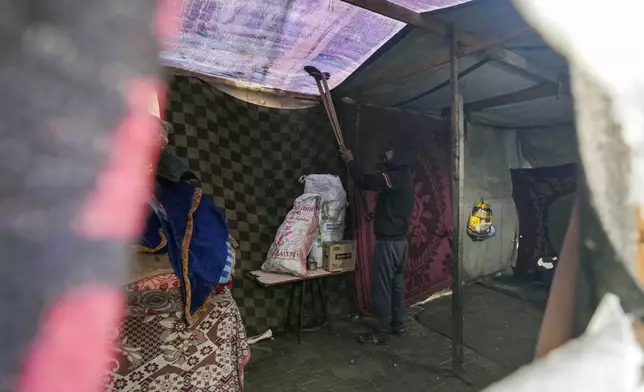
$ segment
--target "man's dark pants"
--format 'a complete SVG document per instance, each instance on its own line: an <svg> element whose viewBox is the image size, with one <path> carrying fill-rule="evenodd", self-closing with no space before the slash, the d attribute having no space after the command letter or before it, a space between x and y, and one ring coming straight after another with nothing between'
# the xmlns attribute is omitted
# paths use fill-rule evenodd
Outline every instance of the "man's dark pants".
<svg viewBox="0 0 644 392"><path fill-rule="evenodd" d="M409 248L408 241L404 239L399 241L376 241L371 280L371 298L373 307L377 317L376 332L381 333L388 333L394 328L402 328L404 324L404 274Z"/></svg>

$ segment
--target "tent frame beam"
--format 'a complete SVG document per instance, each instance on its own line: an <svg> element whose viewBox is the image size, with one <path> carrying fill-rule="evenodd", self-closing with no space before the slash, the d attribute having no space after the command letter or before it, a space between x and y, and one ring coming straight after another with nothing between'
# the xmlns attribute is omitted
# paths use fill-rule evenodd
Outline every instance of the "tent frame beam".
<svg viewBox="0 0 644 392"><path fill-rule="evenodd" d="M464 111L467 113L481 111L487 109L522 103L529 102L536 100L553 96L560 96L564 94L570 94L567 85L558 85L548 82L544 82L525 89L476 101L470 102L464 104ZM440 111L445 114L449 112L451 107L445 107Z"/></svg>
<svg viewBox="0 0 644 392"><path fill-rule="evenodd" d="M487 109L532 101L553 96L560 95L559 86L549 82L545 82L525 89L510 93L481 100L467 103L464 106L465 111L472 112L481 111Z"/></svg>
<svg viewBox="0 0 644 392"><path fill-rule="evenodd" d="M471 34L461 31L459 36L461 43L465 45L458 50L458 57L463 57L477 52L484 51L495 60L528 75L557 83L558 75L541 69L524 57L506 49L502 48L487 49L501 44L509 39L522 35L533 30L529 26L525 25L502 36L485 39L481 39ZM385 0L342 0L342 1L419 28L449 40L448 24L425 13L417 13L407 8ZM450 57L446 56L440 59L424 64L420 67L377 79L364 88L366 90L378 87L383 84L390 83L431 69L449 63Z"/></svg>
<svg viewBox="0 0 644 392"><path fill-rule="evenodd" d="M452 79L447 79L424 92L407 99L398 103L394 104L393 107L398 107L412 102L430 95L450 85ZM469 67L459 72L458 77L460 79L475 71L477 69L488 63L491 59L489 57L485 57L478 61Z"/></svg>
<svg viewBox="0 0 644 392"><path fill-rule="evenodd" d="M452 358L453 370L456 375L461 373L463 361L463 286L462 267L463 263L461 219L460 214L463 196L464 180L464 128L465 124L462 95L460 90L459 75L458 42L458 28L454 25L449 25L449 35L451 39L450 46L450 81L452 105L451 110L451 148L452 222L453 226L452 235L452 254L451 258L452 290Z"/></svg>
<svg viewBox="0 0 644 392"><path fill-rule="evenodd" d="M486 54L493 60L509 69L510 71L537 82L548 82L556 84L560 82L561 76L557 73L539 66L522 56L508 50L499 48L490 48L486 50Z"/></svg>
<svg viewBox="0 0 644 392"><path fill-rule="evenodd" d="M564 127L571 127L575 126L574 121L564 121L555 123L545 124L540 124L524 126L512 126L490 123L483 121L472 119L468 119L468 124L470 124L492 129L512 131L531 131L549 129L559 128Z"/></svg>

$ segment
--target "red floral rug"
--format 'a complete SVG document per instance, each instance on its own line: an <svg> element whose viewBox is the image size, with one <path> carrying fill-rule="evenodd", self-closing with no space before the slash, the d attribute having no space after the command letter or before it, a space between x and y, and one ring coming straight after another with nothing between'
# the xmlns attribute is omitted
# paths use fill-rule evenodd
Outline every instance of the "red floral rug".
<svg viewBox="0 0 644 392"><path fill-rule="evenodd" d="M190 327L184 322L181 297L171 274L142 280L128 287L129 313L119 335L119 329L115 327L115 338L118 334L117 351L109 374L105 376L104 385L108 391L165 392L186 392L243 391L244 368L251 356L243 323L238 308L228 288L212 298L197 323Z"/></svg>

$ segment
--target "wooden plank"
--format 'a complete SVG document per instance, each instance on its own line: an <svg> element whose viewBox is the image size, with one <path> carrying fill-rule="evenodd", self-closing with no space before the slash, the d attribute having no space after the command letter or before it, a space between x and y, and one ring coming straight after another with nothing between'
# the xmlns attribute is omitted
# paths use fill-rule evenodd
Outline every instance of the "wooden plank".
<svg viewBox="0 0 644 392"><path fill-rule="evenodd" d="M559 91L558 85L549 82L545 82L535 86L514 92L481 100L467 103L463 106L466 112L479 111L491 108L526 102L557 95Z"/></svg>
<svg viewBox="0 0 644 392"><path fill-rule="evenodd" d="M553 123L545 124L539 124L524 126L511 126L501 125L473 119L469 119L467 124L478 125L487 128L503 130L522 131L533 131L547 129L566 127L574 127L574 121L562 121Z"/></svg>
<svg viewBox="0 0 644 392"><path fill-rule="evenodd" d="M551 50L551 48L547 45L507 45L506 44L505 49L512 51L518 51L516 50L525 51L536 51L547 50Z"/></svg>
<svg viewBox="0 0 644 392"><path fill-rule="evenodd" d="M427 17L410 9L386 0L341 0L344 2L373 12L387 17L422 29L444 37L447 37L447 26L434 23Z"/></svg>
<svg viewBox="0 0 644 392"><path fill-rule="evenodd" d="M571 96L569 80L565 79L559 84L555 84L548 81L539 84L525 89L502 95L466 103L464 105L464 109L466 113L479 111L491 108L526 102L558 95L563 96ZM445 115L450 111L451 107L446 107L440 110Z"/></svg>
<svg viewBox="0 0 644 392"><path fill-rule="evenodd" d="M323 269L319 269L314 271L309 271L306 277L298 277L293 275L277 273L267 272L261 270L251 271L247 273L247 277L258 282L261 286L267 287L298 282L303 280L307 280L330 277L331 276L336 276L352 272L353 270L330 272Z"/></svg>
<svg viewBox="0 0 644 392"><path fill-rule="evenodd" d="M451 59L450 66L450 73L452 101L451 119L452 169L452 220L453 224L452 239L452 321L453 329L452 356L454 372L459 375L463 361L463 297L462 256L461 221L460 213L462 202L464 174L464 117L462 96L460 92L458 49L458 33L455 26L450 26L451 39L450 52Z"/></svg>
<svg viewBox="0 0 644 392"><path fill-rule="evenodd" d="M491 48L486 50L486 54L492 59L510 68L515 72L538 82L542 82L546 81L554 83L558 83L559 79L559 75L554 71L540 67L524 57L505 49L499 48Z"/></svg>

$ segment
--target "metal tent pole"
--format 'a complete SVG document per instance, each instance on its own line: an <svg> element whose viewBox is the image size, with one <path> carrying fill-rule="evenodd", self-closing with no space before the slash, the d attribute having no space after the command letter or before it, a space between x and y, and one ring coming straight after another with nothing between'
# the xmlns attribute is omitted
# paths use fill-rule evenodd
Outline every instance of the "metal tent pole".
<svg viewBox="0 0 644 392"><path fill-rule="evenodd" d="M463 332L463 296L462 289L463 285L462 272L462 232L460 212L462 203L462 197L464 174L464 124L463 103L459 83L458 32L453 23L450 27L450 82L452 99L451 112L451 137L452 211L453 230L452 237L452 321L453 327L452 356L454 372L458 374L461 369L463 358L462 338Z"/></svg>

